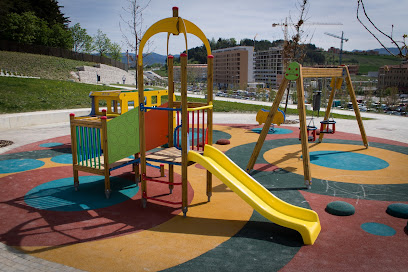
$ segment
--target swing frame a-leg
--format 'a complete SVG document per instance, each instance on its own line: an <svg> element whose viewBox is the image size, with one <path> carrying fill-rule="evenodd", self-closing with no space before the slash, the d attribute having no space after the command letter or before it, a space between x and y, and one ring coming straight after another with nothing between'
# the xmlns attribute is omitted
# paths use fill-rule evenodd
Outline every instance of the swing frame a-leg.
<svg viewBox="0 0 408 272"><path fill-rule="evenodd" d="M359 126L361 137L366 148L368 148L368 143L367 138L361 117L356 98L347 66L343 66L336 68L319 68L303 67L297 63L291 63L288 67L288 69L276 95L273 103L258 139L245 171L249 173L253 168L262 148L264 142L268 133L269 128L278 109L280 102L287 87L291 80L296 80L299 119L300 123L300 131L305 184L309 189L312 183L312 179L310 165L309 147L308 138L306 118L306 112L304 98L303 78L327 77L336 78L345 78L347 87L353 106L357 122ZM330 95L329 102L325 115L325 120L329 118L332 104L334 99L335 91L338 86L334 86ZM323 132L319 136L319 142L323 141Z"/></svg>

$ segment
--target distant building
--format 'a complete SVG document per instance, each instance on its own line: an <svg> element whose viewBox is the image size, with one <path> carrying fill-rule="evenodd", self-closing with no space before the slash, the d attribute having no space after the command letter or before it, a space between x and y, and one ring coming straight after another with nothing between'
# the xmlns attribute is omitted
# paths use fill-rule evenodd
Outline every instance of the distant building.
<svg viewBox="0 0 408 272"><path fill-rule="evenodd" d="M330 47L327 51L327 52L337 54L339 54L341 50L337 48L333 47Z"/></svg>
<svg viewBox="0 0 408 272"><path fill-rule="evenodd" d="M248 83L254 81L253 70L253 60L254 48L251 46L239 46L235 47L215 50L212 53L214 57L214 83L220 88L228 88L245 89Z"/></svg>
<svg viewBox="0 0 408 272"><path fill-rule="evenodd" d="M284 72L283 71L283 66L282 53L283 49L279 47L272 47L267 50L257 51L254 56L254 61L255 65L254 70L254 77L256 82L264 82L267 88L278 88L278 87L282 81Z"/></svg>
<svg viewBox="0 0 408 272"><path fill-rule="evenodd" d="M405 64L395 65L388 65L380 67L378 75L378 89L385 89L389 87L397 87L400 92L408 93L408 65L406 62Z"/></svg>
<svg viewBox="0 0 408 272"><path fill-rule="evenodd" d="M194 83L201 82L205 82L207 79L207 64L187 64L187 81L191 83L196 82ZM181 80L181 67L179 66L174 66L173 70L174 76L174 81L176 82L180 82Z"/></svg>

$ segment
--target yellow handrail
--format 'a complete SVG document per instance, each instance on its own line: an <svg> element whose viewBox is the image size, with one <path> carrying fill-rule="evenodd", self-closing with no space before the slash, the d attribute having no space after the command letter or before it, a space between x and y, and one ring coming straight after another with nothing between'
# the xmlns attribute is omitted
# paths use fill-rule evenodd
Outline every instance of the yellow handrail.
<svg viewBox="0 0 408 272"><path fill-rule="evenodd" d="M210 104L206 106L192 108L188 108L187 110L188 112L200 110L205 109L212 109L213 107L212 103L210 101Z"/></svg>

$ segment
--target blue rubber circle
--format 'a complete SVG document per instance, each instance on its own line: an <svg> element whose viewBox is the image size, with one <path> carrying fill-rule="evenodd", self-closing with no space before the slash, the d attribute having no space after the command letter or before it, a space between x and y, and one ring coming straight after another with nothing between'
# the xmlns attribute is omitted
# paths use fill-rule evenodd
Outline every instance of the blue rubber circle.
<svg viewBox="0 0 408 272"><path fill-rule="evenodd" d="M271 129L268 131L268 134L289 134L293 132L292 130L288 129L278 128L274 128L273 132ZM252 131L256 133L260 134L262 130L262 128L255 128L250 131Z"/></svg>
<svg viewBox="0 0 408 272"><path fill-rule="evenodd" d="M72 154L65 154L57 156L56 156L52 158L51 159L52 162L63 164L72 164L73 160L72 162Z"/></svg>
<svg viewBox="0 0 408 272"><path fill-rule="evenodd" d="M52 147L59 146L63 145L63 143L53 142L49 142L51 143L45 143L38 145L41 147Z"/></svg>
<svg viewBox="0 0 408 272"><path fill-rule="evenodd" d="M336 169L343 170L366 171L378 170L383 169L389 166L388 162L373 156L357 153L341 151L315 151L310 153L310 162L316 165Z"/></svg>
<svg viewBox="0 0 408 272"><path fill-rule="evenodd" d="M326 207L326 212L327 212L333 215L342 216L349 216L354 214L355 213L355 209L354 206L346 202L342 201L332 201L334 202L330 202Z"/></svg>
<svg viewBox="0 0 408 272"><path fill-rule="evenodd" d="M362 229L368 233L375 235L382 236L392 236L396 234L396 230L389 226L384 224L372 222L367 222L369 223L363 223L361 226Z"/></svg>
<svg viewBox="0 0 408 272"><path fill-rule="evenodd" d="M110 198L106 199L104 191L104 177L100 176L81 176L79 179L79 191L75 191L74 186L74 181L73 177L60 179L41 184L28 192L24 197L26 204L32 207L43 210L60 211L79 211L103 208L115 205L130 199L139 192L139 187L133 181L115 177L111 177L111 191Z"/></svg>
<svg viewBox="0 0 408 272"><path fill-rule="evenodd" d="M4 174L20 172L31 170L41 167L46 163L44 162L39 160L31 159L9 159L11 160L6 160L0 161L0 174Z"/></svg>
<svg viewBox="0 0 408 272"><path fill-rule="evenodd" d="M399 218L408 219L408 204L400 203L393 203L388 206L386 212L390 215Z"/></svg>

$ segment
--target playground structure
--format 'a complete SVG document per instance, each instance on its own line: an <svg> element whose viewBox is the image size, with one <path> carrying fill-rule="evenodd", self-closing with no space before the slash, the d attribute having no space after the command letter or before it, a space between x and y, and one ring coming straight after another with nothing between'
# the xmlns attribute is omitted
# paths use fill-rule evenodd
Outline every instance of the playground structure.
<svg viewBox="0 0 408 272"><path fill-rule="evenodd" d="M364 146L368 149L368 143L367 138L361 117L353 86L347 66L341 66L337 68L317 68L303 67L295 61L289 64L284 78L275 97L274 101L267 117L265 123L246 168L248 174L253 168L260 152L271 124L279 112L279 105L285 91L290 81L296 81L298 104L298 108L300 124L300 137L301 143L305 185L310 188L312 181L310 166L309 146L308 143L310 138L315 140L317 128L309 126L306 121L306 114L304 94L303 79L308 78L325 77L332 78L331 85L332 91L331 91L324 119L321 124L319 139L319 143L322 142L325 134L335 132L335 121L330 118L331 107L333 103L336 91L341 88L343 80L345 80L355 114L359 127Z"/></svg>
<svg viewBox="0 0 408 272"><path fill-rule="evenodd" d="M192 23L178 16L178 8L174 7L173 12L173 17L161 20L152 25L146 32L141 41L138 54L138 72L139 76L138 89L144 90L143 79L143 48L149 38L160 32L167 32L167 44L171 33L175 35L184 34L187 52L187 33L193 34L202 40L207 51L208 68L207 73L207 103L187 103L187 54L180 54L181 70L181 103L175 103L172 99L174 91L173 74L173 57L169 55L168 60L169 99L168 108L161 108L169 112L169 130L178 133L181 128L181 146L173 141L180 137L169 137L169 147L146 155L146 147L145 114L143 109L160 110L160 108L151 108L140 105L141 110L139 116L141 181L142 201L144 208L148 199L154 199L148 195L147 182L156 180L146 177L146 162L150 160L169 165L169 182L163 182L169 185L170 189L175 185L180 185L173 182L174 165L181 165L182 210L185 217L188 211L187 202L187 182L188 166L196 162L207 168L206 180L208 202L212 194L212 173L222 181L250 205L268 219L280 225L297 230L302 236L305 244L313 244L321 230L320 222L317 214L313 211L295 206L280 200L252 178L221 152L212 146L213 120L213 107L212 103L213 93L213 58L208 40L200 29ZM170 120L173 111L181 112L181 123L174 129ZM206 113L206 127L204 120L204 112L202 113L203 121L200 125L198 113L201 109ZM197 111L197 120L194 124L194 115L188 115ZM139 91L139 102L143 97L143 92ZM200 144L199 137L200 133L204 136ZM194 136L198 144L194 146Z"/></svg>
<svg viewBox="0 0 408 272"><path fill-rule="evenodd" d="M296 230L300 233L305 244L313 244L321 230L319 218L315 211L292 205L277 198L220 151L212 147L213 137L213 100L213 56L207 39L200 29L190 22L178 17L178 8L173 8L173 17L161 20L154 24L147 30L140 43L138 63L138 96L139 106L110 120L105 116L100 118L94 117L76 118L71 114L71 136L73 160L74 181L75 189L79 187L78 171L84 171L105 176L105 192L107 197L111 194L109 177L111 171L130 164L134 165L136 183L141 182L142 207L146 208L148 200L170 204L181 205L183 215L187 216L188 206L188 188L187 184L188 166L198 163L207 169L206 182L206 192L209 202L212 195L212 178L213 174L230 188L246 202L266 218L282 226ZM207 103L187 103L187 53L181 53L181 101L174 101L173 57L168 55L168 103L155 107L145 105L144 100L143 65L143 47L149 38L160 32L176 35L183 33L185 38L187 51L187 33L194 34L202 40L206 48L208 56L207 87ZM175 186L181 186L181 202L171 202L149 194L147 185L153 182L163 183L169 186L170 194ZM149 161L168 165L168 181L147 176L146 167ZM174 166L181 166L181 182L174 182ZM146 152L158 147L163 147L156 151L148 153Z"/></svg>
<svg viewBox="0 0 408 272"><path fill-rule="evenodd" d="M120 115L125 113L139 104L139 96L137 90L108 90L106 91L101 91L91 92L89 95L92 101L92 107L90 115L93 116L101 116L116 117ZM146 89L144 95L145 95L144 100L146 106L151 107L158 106L162 104L162 100L168 95L168 90L156 90ZM100 109L100 105L105 103L106 103L107 111L105 112Z"/></svg>

